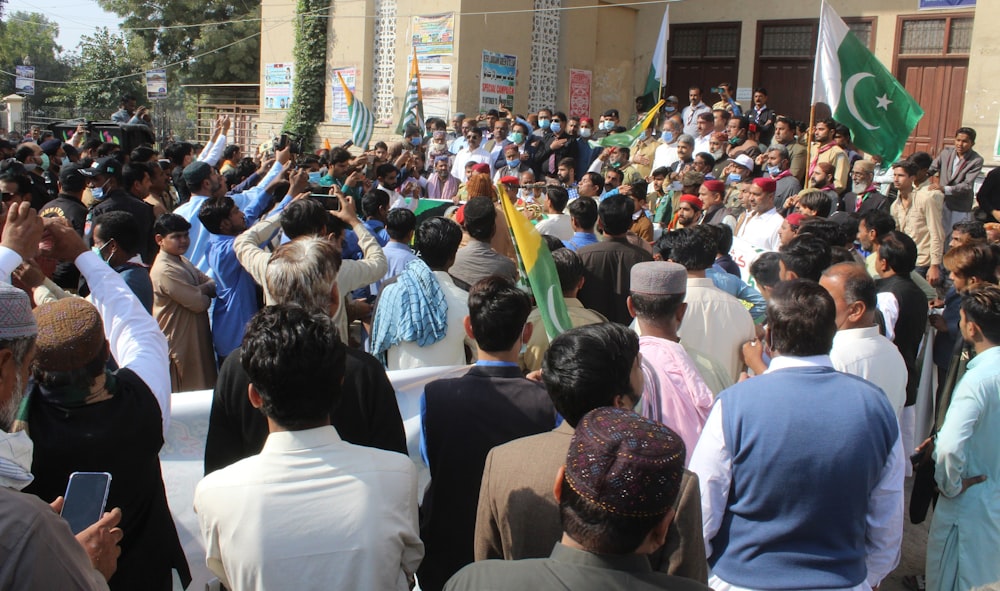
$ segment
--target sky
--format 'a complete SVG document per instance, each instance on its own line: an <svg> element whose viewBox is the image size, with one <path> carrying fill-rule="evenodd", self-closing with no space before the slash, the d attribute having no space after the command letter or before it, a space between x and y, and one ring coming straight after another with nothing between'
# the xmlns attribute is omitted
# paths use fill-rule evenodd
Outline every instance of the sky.
<svg viewBox="0 0 1000 591"><path fill-rule="evenodd" d="M97 27L105 26L114 32L118 30L120 21L118 16L103 10L95 0L9 0L4 10L6 15L21 11L42 13L45 17L59 25L58 43L66 53L74 52L82 36L92 34Z"/></svg>

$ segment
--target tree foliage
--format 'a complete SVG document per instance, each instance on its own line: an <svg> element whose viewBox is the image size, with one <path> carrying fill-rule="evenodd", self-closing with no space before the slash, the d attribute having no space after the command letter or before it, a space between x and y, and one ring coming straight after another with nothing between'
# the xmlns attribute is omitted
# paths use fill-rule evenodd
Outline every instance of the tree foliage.
<svg viewBox="0 0 1000 591"><path fill-rule="evenodd" d="M65 80L70 68L59 56L63 49L57 44L58 26L41 14L15 11L7 18L6 22L0 22L0 69L13 73L16 65L24 65L24 58L28 57L35 70L36 80ZM34 97L28 97L31 104L38 106L50 101L57 86L44 83L37 83ZM12 76L0 75L0 96L5 96L13 93L15 80Z"/></svg>
<svg viewBox="0 0 1000 591"><path fill-rule="evenodd" d="M131 0L98 0L101 7L122 17L122 29L140 29L131 32L157 64L183 63L170 71L183 83L255 83L259 80L260 64L260 36L251 36L260 31L260 2L252 0L161 0L157 2L135 2ZM217 49L248 37L250 38L218 51ZM224 23L205 26L182 26L186 24L199 25L204 23ZM194 60L188 58L207 52L213 52Z"/></svg>
<svg viewBox="0 0 1000 591"><path fill-rule="evenodd" d="M328 20L325 9L330 8L330 0L297 0L297 23L294 48L295 70L295 81L292 100L283 130L297 134L305 146L311 145L319 122L323 120L324 115Z"/></svg>
<svg viewBox="0 0 1000 591"><path fill-rule="evenodd" d="M70 57L72 72L69 83L61 88L59 92L69 104L85 111L90 119L107 119L118 108L120 97L124 95L132 95L141 101L145 93L143 73L148 65L146 55L140 44L129 41L125 34L113 34L105 27L97 29L93 35L82 36L78 54Z"/></svg>

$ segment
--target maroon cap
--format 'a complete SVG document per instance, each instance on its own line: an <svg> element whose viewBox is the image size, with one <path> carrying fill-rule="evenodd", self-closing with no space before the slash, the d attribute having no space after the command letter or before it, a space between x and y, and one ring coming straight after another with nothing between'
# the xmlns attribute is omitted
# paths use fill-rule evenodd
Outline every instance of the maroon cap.
<svg viewBox="0 0 1000 591"><path fill-rule="evenodd" d="M753 184L759 187L766 193L774 193L776 189L776 182L774 179L766 177L761 177L753 179Z"/></svg>
<svg viewBox="0 0 1000 591"><path fill-rule="evenodd" d="M717 193L721 193L725 191L725 186L724 182L716 179L709 180L705 180L701 185L709 191Z"/></svg>
<svg viewBox="0 0 1000 591"><path fill-rule="evenodd" d="M698 210L702 210L704 207L702 200L697 196L689 194L685 194L680 197L679 202L685 202L690 204Z"/></svg>

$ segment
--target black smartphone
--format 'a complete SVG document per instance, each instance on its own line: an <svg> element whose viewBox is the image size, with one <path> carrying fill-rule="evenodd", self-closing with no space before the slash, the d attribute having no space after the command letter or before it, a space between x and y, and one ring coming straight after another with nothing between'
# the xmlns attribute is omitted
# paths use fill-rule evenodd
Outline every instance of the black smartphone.
<svg viewBox="0 0 1000 591"><path fill-rule="evenodd" d="M104 472L75 472L70 475L64 498L64 503L61 514L68 523L74 536L98 521L104 513L112 477L110 473Z"/></svg>
<svg viewBox="0 0 1000 591"><path fill-rule="evenodd" d="M340 199L336 195L322 194L310 194L310 198L315 200L321 204L327 211L338 211L341 207Z"/></svg>
<svg viewBox="0 0 1000 591"><path fill-rule="evenodd" d="M340 146L345 149L346 149L354 145L353 139L349 139Z"/></svg>

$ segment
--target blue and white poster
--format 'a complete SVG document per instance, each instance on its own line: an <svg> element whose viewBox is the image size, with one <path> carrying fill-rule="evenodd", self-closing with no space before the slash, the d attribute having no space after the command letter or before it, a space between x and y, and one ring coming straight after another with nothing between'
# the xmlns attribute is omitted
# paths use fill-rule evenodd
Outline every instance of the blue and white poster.
<svg viewBox="0 0 1000 591"><path fill-rule="evenodd" d="M918 0L919 4L918 8L921 10L930 9L949 9L967 7L972 7L976 6L976 0Z"/></svg>
<svg viewBox="0 0 1000 591"><path fill-rule="evenodd" d="M485 112L491 109L498 109L502 105L509 109L513 109L514 94L517 69L517 56L483 50L481 77L480 104L480 112Z"/></svg>

